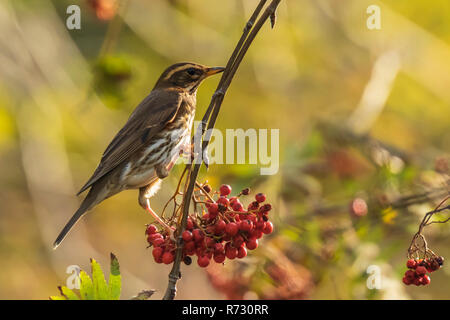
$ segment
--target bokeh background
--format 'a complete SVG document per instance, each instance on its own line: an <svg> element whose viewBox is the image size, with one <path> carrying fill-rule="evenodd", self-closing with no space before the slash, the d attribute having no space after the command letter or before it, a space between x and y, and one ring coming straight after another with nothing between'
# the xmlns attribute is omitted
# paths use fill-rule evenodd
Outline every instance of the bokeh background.
<svg viewBox="0 0 450 320"><path fill-rule="evenodd" d="M247 186L266 193L274 208L271 214L276 228L245 261L209 268L207 272L195 265L184 267L177 298L188 299L259 298L298 299L449 299L450 270L447 266L434 274L428 287L405 287L401 281L405 269L406 251L423 215L449 194L450 110L450 3L446 0L425 1L415 0L300 0L281 2L275 29L265 25L247 54L225 98L216 128L280 128L280 171L274 176L260 176L259 165L215 165L200 175L215 187L228 182L236 191ZM52 1L0 0L0 299L45 299L57 293L57 285L66 283L68 265L78 265L88 271L90 256L95 258L107 269L110 251L118 255L123 275L123 299L145 289L156 289L155 300L164 294L170 266L154 264L144 236L145 224L152 220L137 204L137 191L126 191L102 203L79 223L58 250L53 251L50 244L81 201L74 195L94 170L106 145L169 64L190 60L209 65L224 65L242 32L244 24L258 2L254 0L214 0ZM438 224L425 228L429 246L444 257L449 256L450 224ZM154 208L159 211L173 192L183 166L176 166L153 201ZM207 80L199 89L197 119L204 113L219 78ZM381 30L366 29L366 8L373 3L381 7ZM78 4L81 9L81 30L66 29L67 5ZM369 290L366 284L370 264L382 268L382 290Z"/></svg>

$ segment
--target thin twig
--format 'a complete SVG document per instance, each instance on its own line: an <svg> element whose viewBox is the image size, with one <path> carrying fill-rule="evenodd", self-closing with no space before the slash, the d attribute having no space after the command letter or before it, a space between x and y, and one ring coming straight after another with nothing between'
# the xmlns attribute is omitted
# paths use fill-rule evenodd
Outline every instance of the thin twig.
<svg viewBox="0 0 450 320"><path fill-rule="evenodd" d="M267 1L268 0L261 0L246 25L242 35L227 64L221 79L202 120L201 125L197 130L195 134L195 141L200 141L199 138L204 136L206 124L208 129L214 128L217 117L226 92L239 66L251 44L264 23L268 20L270 16L273 16L281 0L272 0L258 20L257 19ZM183 242L181 234L185 230L192 196L202 160L199 161L198 157L204 160L206 154L212 130L208 130L203 140L201 150L198 150L199 145L194 145L194 151L201 151L194 160L194 162L187 165L189 168L193 168L189 176L189 184L183 198L183 210L181 222L177 234L177 246L175 260L171 271L169 275L169 281L167 289L163 299L166 300L174 300L176 293L176 284L180 277L180 267L182 256Z"/></svg>

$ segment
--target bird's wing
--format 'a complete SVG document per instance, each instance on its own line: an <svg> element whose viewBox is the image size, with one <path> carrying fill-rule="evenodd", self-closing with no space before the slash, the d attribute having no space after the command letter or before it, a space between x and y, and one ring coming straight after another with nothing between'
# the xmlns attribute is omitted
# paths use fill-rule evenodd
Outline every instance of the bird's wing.
<svg viewBox="0 0 450 320"><path fill-rule="evenodd" d="M122 129L117 134L107 147L97 168L92 176L76 195L78 195L90 187L97 181L130 157L135 152L149 141L152 137L163 129L168 123L172 122L181 104L182 99L179 93L166 91L162 95L152 91L139 105L132 114Z"/></svg>

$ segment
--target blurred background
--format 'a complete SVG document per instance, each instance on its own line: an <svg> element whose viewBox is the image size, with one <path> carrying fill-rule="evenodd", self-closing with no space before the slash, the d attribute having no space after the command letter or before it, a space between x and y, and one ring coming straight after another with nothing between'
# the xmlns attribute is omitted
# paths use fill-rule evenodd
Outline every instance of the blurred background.
<svg viewBox="0 0 450 320"><path fill-rule="evenodd" d="M237 190L247 187L266 193L274 208L271 213L276 230L247 258L202 270L195 264L182 267L183 277L178 286L179 299L449 299L450 270L447 266L432 275L431 285L419 288L403 286L407 248L423 216L449 193L450 113L450 2L443 0L428 2L417 0L302 0L281 2L275 28L265 25L248 52L226 96L216 128L280 129L280 170L275 176L260 176L260 165L215 165L201 171L201 180L208 180L214 188L225 182ZM156 289L154 300L163 296L170 267L154 263L144 235L145 225L152 220L137 204L137 191L126 191L100 204L80 222L56 251L51 250L54 239L81 201L74 195L94 171L103 151L137 104L148 94L164 68L179 61L193 61L208 65L225 65L257 0L134 0L48 1L0 0L0 262L0 299L45 299L57 293L57 286L66 282L66 268L73 264L89 271L89 257L95 258L107 269L110 251L118 255L123 275L123 299L127 299L143 289ZM435 224L425 229L430 249L445 257L449 256L450 224ZM183 167L178 165L151 203L159 211L174 191ZM199 88L197 118L202 117L219 78L209 79ZM81 7L81 30L66 29L66 8L73 3ZM381 7L381 30L369 30L366 25L368 5ZM382 290L369 290L366 284L370 264L381 269Z"/></svg>

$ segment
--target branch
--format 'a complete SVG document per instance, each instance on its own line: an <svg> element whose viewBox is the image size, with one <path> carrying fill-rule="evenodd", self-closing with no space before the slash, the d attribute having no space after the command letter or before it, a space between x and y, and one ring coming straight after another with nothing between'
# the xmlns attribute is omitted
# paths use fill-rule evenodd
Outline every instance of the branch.
<svg viewBox="0 0 450 320"><path fill-rule="evenodd" d="M214 128L217 117L226 92L240 64L254 39L265 22L270 19L273 25L276 10L281 0L272 0L258 20L257 19L268 0L261 0L244 28L243 33L234 50L227 64L223 74L207 110L204 115L202 121L195 134L194 142L200 143L202 136L203 140L200 151L200 145L194 145L194 151L197 155L193 162L186 166L191 171L187 181L188 185L187 189L183 196L183 209L181 222L178 228L177 235L177 246L175 260L171 271L169 275L169 282L163 300L174 300L176 293L176 286L177 282L180 278L180 266L182 257L183 241L181 236L186 227L191 200L195 184L202 162L199 158L203 159L207 149L211 135L212 128Z"/></svg>

